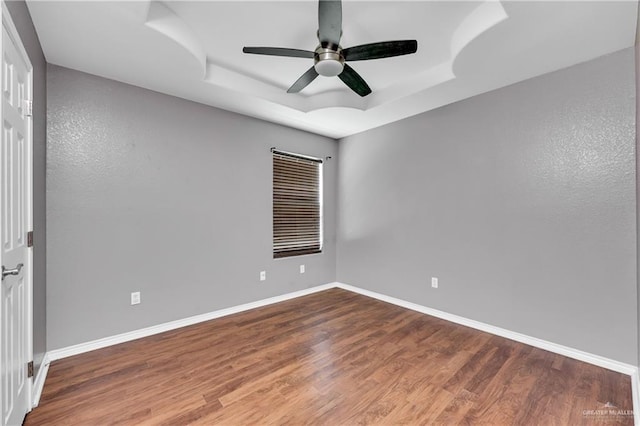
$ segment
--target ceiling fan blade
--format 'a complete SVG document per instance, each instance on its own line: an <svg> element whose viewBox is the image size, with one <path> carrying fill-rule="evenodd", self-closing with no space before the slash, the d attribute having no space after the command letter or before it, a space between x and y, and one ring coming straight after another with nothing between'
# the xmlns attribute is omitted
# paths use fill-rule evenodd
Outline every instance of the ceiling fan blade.
<svg viewBox="0 0 640 426"><path fill-rule="evenodd" d="M352 61L376 59L398 56L415 53L417 50L417 40L399 40L397 41L389 41L360 45L347 48L342 50L342 53L346 61Z"/></svg>
<svg viewBox="0 0 640 426"><path fill-rule="evenodd" d="M287 91L287 93L298 93L313 81L319 75L313 66L302 75Z"/></svg>
<svg viewBox="0 0 640 426"><path fill-rule="evenodd" d="M283 48L273 47L243 47L243 52L245 53L252 54L267 55L288 57L307 58L314 59L314 52L298 49Z"/></svg>
<svg viewBox="0 0 640 426"><path fill-rule="evenodd" d="M371 93L371 89L358 73L352 68L348 64L344 64L344 68L342 73L337 76L350 88L355 92L362 97L366 96Z"/></svg>
<svg viewBox="0 0 640 426"><path fill-rule="evenodd" d="M342 30L342 5L341 0L319 0L318 18L319 26L318 37L321 44L328 44L338 46L340 41Z"/></svg>

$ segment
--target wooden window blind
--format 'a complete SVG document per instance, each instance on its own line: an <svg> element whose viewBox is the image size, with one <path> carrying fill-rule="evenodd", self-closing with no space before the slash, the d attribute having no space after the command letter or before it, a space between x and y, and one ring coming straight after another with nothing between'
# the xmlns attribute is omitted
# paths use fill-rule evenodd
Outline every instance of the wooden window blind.
<svg viewBox="0 0 640 426"><path fill-rule="evenodd" d="M274 258L280 258L322 252L321 206L321 173L322 161L279 151L272 150L273 154L273 252Z"/></svg>

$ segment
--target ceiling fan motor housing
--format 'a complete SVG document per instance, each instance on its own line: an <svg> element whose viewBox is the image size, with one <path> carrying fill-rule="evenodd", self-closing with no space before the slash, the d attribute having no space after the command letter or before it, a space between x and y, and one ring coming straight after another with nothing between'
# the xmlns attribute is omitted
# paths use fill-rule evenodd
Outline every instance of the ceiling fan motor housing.
<svg viewBox="0 0 640 426"><path fill-rule="evenodd" d="M341 52L342 49L338 46L328 46L324 47L321 45L314 51L314 65L315 69L320 75L329 77L338 75L342 73L344 66L344 58Z"/></svg>

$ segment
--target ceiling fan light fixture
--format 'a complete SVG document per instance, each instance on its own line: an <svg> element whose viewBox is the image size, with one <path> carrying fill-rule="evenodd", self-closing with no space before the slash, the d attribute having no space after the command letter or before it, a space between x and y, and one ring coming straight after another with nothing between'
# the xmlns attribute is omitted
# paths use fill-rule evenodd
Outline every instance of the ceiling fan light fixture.
<svg viewBox="0 0 640 426"><path fill-rule="evenodd" d="M330 77L336 76L342 73L344 66L344 64L338 60L331 59L328 59L317 62L314 66L319 75Z"/></svg>
<svg viewBox="0 0 640 426"><path fill-rule="evenodd" d="M314 65L316 72L320 75L328 77L337 76L342 73L344 66L344 59L341 54L339 47L335 50L329 47L324 47L320 46L315 50L314 61Z"/></svg>

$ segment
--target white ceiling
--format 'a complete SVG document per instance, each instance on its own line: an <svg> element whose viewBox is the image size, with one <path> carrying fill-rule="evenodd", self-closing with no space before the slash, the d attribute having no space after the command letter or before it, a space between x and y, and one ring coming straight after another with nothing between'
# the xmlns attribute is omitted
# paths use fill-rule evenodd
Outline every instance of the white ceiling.
<svg viewBox="0 0 640 426"><path fill-rule="evenodd" d="M82 1L26 0L48 62L270 121L336 138L347 136L491 90L625 48L634 45L638 5L636 1L424 1L344 1L342 47L386 40L417 39L417 54L385 59L355 62L351 64L369 84L374 93L363 98L350 91L337 77L319 77L299 94L287 94L286 89L314 63L309 59L242 54L242 46L272 46L314 50L317 45L317 1Z"/></svg>

